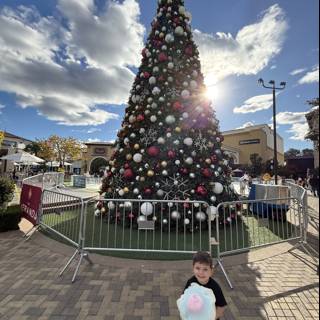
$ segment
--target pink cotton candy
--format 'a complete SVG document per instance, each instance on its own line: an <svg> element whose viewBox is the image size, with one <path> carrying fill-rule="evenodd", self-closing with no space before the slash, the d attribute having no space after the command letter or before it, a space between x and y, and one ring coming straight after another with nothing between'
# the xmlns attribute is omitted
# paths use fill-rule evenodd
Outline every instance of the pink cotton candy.
<svg viewBox="0 0 320 320"><path fill-rule="evenodd" d="M192 294L188 300L187 305L188 310L195 313L200 311L201 310L203 306L203 302L200 296L201 295L196 294Z"/></svg>

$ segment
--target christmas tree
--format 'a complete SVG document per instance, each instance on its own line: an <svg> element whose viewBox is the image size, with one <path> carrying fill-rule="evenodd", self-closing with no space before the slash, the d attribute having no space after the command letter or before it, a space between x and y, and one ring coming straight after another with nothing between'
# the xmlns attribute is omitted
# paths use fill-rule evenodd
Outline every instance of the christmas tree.
<svg viewBox="0 0 320 320"><path fill-rule="evenodd" d="M206 96L206 91L197 48L192 38L191 25L191 14L186 11L183 0L159 0L157 14L152 23L152 29L142 52L142 62L134 82L122 126L118 134L115 153L112 157L102 189L107 199L135 199L188 200L205 201L211 206L217 206L220 202L234 200L235 196L231 185L229 161L227 156L221 148L223 137L219 130L219 123L216 118L212 103Z"/></svg>

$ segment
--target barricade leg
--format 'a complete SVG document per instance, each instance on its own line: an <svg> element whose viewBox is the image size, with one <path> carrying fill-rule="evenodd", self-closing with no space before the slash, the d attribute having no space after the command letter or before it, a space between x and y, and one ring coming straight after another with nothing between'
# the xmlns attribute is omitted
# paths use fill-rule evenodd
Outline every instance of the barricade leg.
<svg viewBox="0 0 320 320"><path fill-rule="evenodd" d="M217 262L216 267L218 264L223 273L228 284L231 289L235 289L234 288L226 271L222 263L222 261L219 257L219 259L217 259Z"/></svg>

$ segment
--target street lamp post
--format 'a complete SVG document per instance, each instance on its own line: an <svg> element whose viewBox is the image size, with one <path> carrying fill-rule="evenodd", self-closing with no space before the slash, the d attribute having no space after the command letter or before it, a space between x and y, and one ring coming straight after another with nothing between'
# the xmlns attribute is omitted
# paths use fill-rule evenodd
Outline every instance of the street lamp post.
<svg viewBox="0 0 320 320"><path fill-rule="evenodd" d="M278 182L278 169L277 150L277 136L276 117L276 90L284 90L286 85L286 82L282 82L280 83L280 87L276 87L276 84L274 80L269 81L270 86L266 86L263 79L261 77L258 81L258 83L262 85L263 87L268 89L272 89L273 93L273 121L274 141L274 169L275 183L277 186Z"/></svg>

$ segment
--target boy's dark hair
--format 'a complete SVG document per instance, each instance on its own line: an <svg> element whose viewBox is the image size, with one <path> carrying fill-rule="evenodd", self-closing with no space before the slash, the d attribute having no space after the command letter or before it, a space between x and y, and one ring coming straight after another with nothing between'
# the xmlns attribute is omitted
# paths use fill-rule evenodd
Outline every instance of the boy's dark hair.
<svg viewBox="0 0 320 320"><path fill-rule="evenodd" d="M210 266L210 268L213 268L213 261L211 256L208 252L200 251L196 253L195 253L193 257L193 265L197 264L195 263L205 264Z"/></svg>

